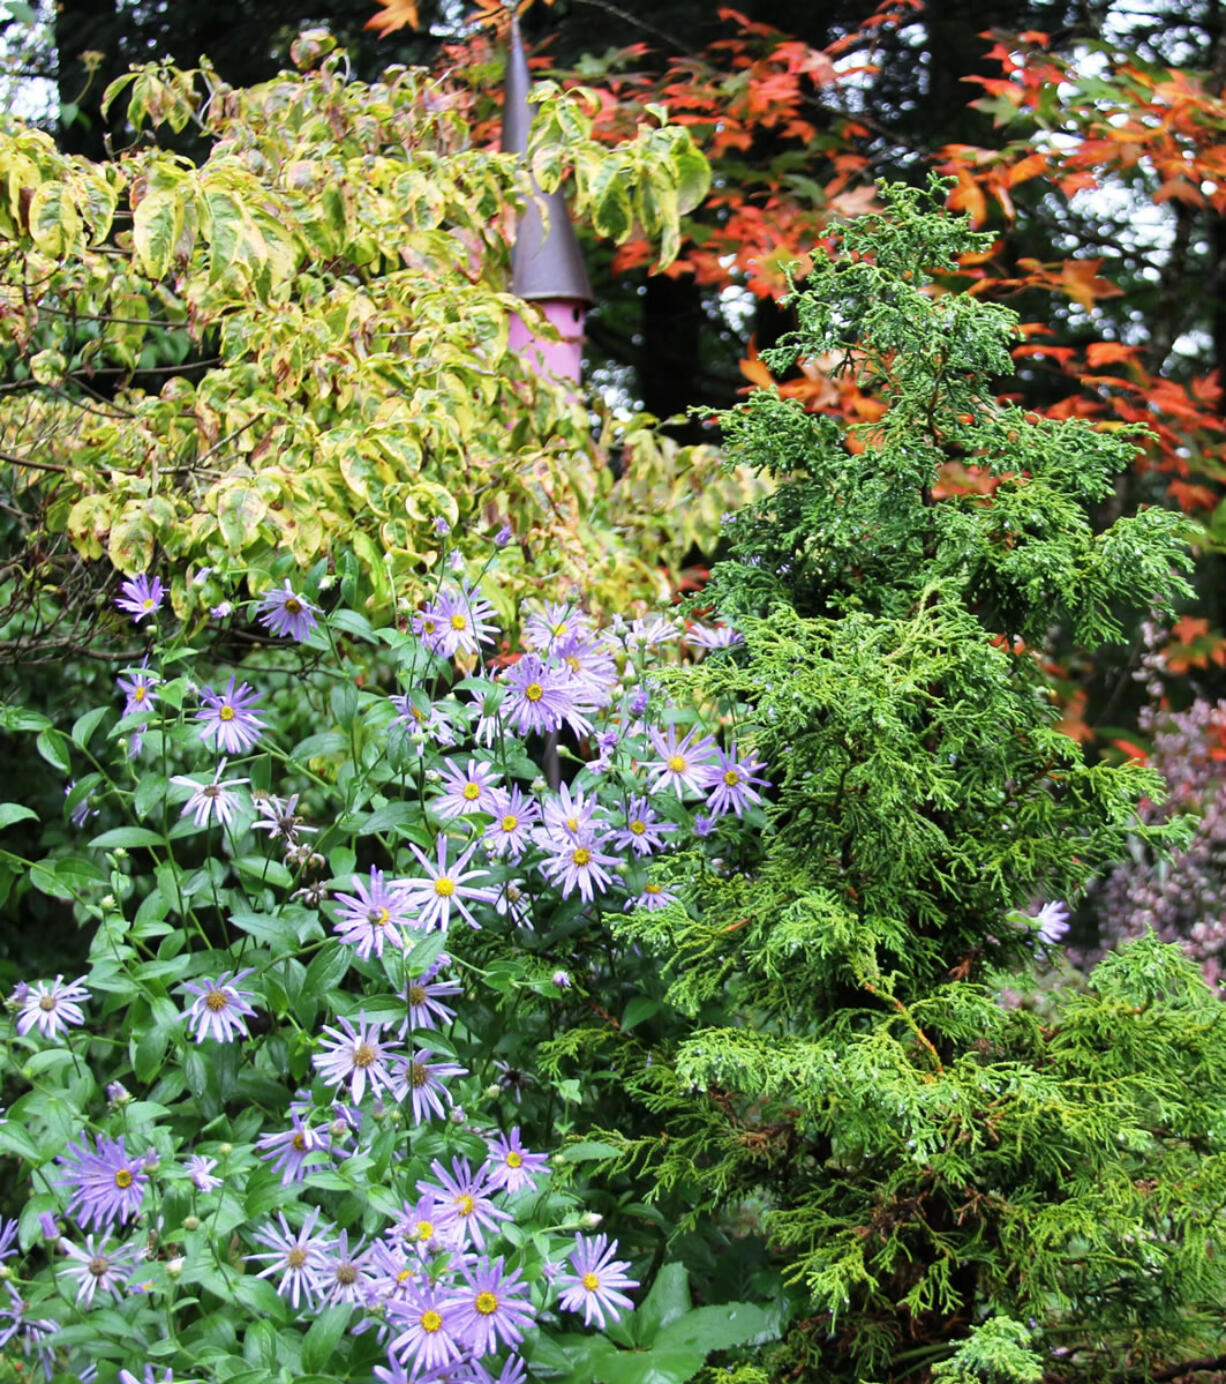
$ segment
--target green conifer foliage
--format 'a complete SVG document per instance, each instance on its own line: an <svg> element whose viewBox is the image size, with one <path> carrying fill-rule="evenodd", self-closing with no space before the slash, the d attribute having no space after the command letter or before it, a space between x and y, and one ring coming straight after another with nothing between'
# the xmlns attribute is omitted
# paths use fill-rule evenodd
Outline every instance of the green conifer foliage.
<svg viewBox="0 0 1226 1384"><path fill-rule="evenodd" d="M992 381L1008 375L1014 315L932 282L983 239L938 210L939 186L889 190L886 214L846 226L833 253L792 300L800 327L771 357L777 370L804 356L838 352L888 409L849 446L836 425L765 389L722 420L733 457L778 478L774 493L732 521L735 559L717 568L707 596L744 631L745 644L685 673L714 701L751 708L737 738L771 766L772 801L746 854L714 874L680 858L668 883L683 901L618 924L628 939L658 951L678 1021L670 1039L661 1024L648 1062L643 1030L617 1039L625 1079L664 1133L625 1142L624 1164L690 1200L693 1223L752 1194L767 1204L767 1233L797 1297L786 1361L773 1374L812 1381L1133 1378L1226 1349L1221 1209L1226 1203L1226 1015L1181 952L1148 937L1101 964L1084 987L1067 986L1043 1015L1001 1002L1006 976L1034 965L1049 948L1020 912L1040 900L1074 899L1099 867L1122 856L1142 798L1160 799L1161 780L1138 766L1085 765L1078 744L1057 732L1037 650L1063 624L1087 647L1118 638L1126 611L1171 605L1188 564L1175 515L1152 508L1096 534L1088 512L1134 455L1132 438L1030 416L996 400ZM934 497L941 464L955 457L1004 478L993 496ZM1179 839L1180 824L1147 836L1160 847Z"/></svg>

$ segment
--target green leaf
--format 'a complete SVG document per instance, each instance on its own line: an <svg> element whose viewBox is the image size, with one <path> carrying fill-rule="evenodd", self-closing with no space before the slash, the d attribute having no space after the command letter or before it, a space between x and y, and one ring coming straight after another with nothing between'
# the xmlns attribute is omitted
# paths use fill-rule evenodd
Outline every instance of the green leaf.
<svg viewBox="0 0 1226 1384"><path fill-rule="evenodd" d="M36 739L36 747L42 758L62 773L71 775L70 740L61 732L53 728L42 732Z"/></svg>
<svg viewBox="0 0 1226 1384"><path fill-rule="evenodd" d="M109 830L92 839L89 843L91 847L102 850L142 848L155 846L165 847L166 841L162 834L145 827L129 826Z"/></svg>
<svg viewBox="0 0 1226 1384"><path fill-rule="evenodd" d="M423 817L422 809L419 803L406 801L393 801L371 812L362 822L354 834L361 836L383 832L410 822L421 822Z"/></svg>
<svg viewBox="0 0 1226 1384"><path fill-rule="evenodd" d="M11 803L0 803L0 830L19 821L26 820L40 820L37 813L32 809L21 804Z"/></svg>
<svg viewBox="0 0 1226 1384"><path fill-rule="evenodd" d="M150 278L157 280L165 276L169 268L184 225L184 203L178 189L150 191L142 198L133 213L133 241L141 267Z"/></svg>
<svg viewBox="0 0 1226 1384"><path fill-rule="evenodd" d="M83 229L81 218L68 188L62 181L42 182L34 192L29 209L29 222L31 235L36 245L44 254L57 259L78 247Z"/></svg>
<svg viewBox="0 0 1226 1384"><path fill-rule="evenodd" d="M72 727L71 738L74 743L83 750L87 749L91 738L99 723L108 713L110 709L104 706L94 708L84 713L76 719Z"/></svg>
<svg viewBox="0 0 1226 1384"><path fill-rule="evenodd" d="M597 231L618 243L628 237L633 225L633 217L624 169L618 160L610 158L602 164L593 182L590 195L592 222Z"/></svg>
<svg viewBox="0 0 1226 1384"><path fill-rule="evenodd" d="M597 1141L581 1141L567 1146L561 1150L561 1155L566 1162L576 1162L620 1157L624 1151L615 1146Z"/></svg>
<svg viewBox="0 0 1226 1384"><path fill-rule="evenodd" d="M667 1263L661 1267L649 1292L635 1312L632 1321L635 1340L642 1346L652 1345L662 1329L689 1312L692 1306L686 1265L679 1263Z"/></svg>
<svg viewBox="0 0 1226 1384"><path fill-rule="evenodd" d="M302 1344L302 1368L309 1372L321 1371L334 1364L334 1355L352 1314L350 1305L338 1305L324 1309L315 1319L307 1332Z"/></svg>
<svg viewBox="0 0 1226 1384"><path fill-rule="evenodd" d="M709 1352L739 1346L764 1343L777 1339L782 1327L777 1308L742 1302L697 1307L664 1326L655 1339L655 1349L669 1351L696 1348Z"/></svg>
<svg viewBox="0 0 1226 1384"><path fill-rule="evenodd" d="M329 944L318 953L308 967L302 989L302 999L329 997L339 986L350 968L352 953L351 948L338 944Z"/></svg>
<svg viewBox="0 0 1226 1384"><path fill-rule="evenodd" d="M661 1001L652 997L640 995L633 998L627 1003L621 1022L622 1031L628 1031L660 1011L663 1006Z"/></svg>

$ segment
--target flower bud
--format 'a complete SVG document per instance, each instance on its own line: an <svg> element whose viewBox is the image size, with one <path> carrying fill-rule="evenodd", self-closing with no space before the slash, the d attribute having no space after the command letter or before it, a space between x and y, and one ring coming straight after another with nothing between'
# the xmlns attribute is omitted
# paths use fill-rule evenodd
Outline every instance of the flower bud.
<svg viewBox="0 0 1226 1384"><path fill-rule="evenodd" d="M183 1221L183 1226L185 1230L192 1231L198 1230L201 1224L200 1218L194 1215L187 1215Z"/></svg>
<svg viewBox="0 0 1226 1384"><path fill-rule="evenodd" d="M165 1268L167 1275L173 1279L177 1279L182 1273L185 1266L185 1260L181 1255L166 1261Z"/></svg>

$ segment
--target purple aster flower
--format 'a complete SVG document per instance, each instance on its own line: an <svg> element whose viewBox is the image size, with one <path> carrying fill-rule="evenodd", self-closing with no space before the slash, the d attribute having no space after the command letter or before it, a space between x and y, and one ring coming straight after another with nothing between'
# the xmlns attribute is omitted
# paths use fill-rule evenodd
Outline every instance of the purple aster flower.
<svg viewBox="0 0 1226 1384"><path fill-rule="evenodd" d="M489 1180L491 1186L511 1194L536 1187L536 1176L549 1160L546 1154L529 1152L522 1144L519 1127L513 1127L509 1135L501 1134L487 1141Z"/></svg>
<svg viewBox="0 0 1226 1384"><path fill-rule="evenodd" d="M16 1239L19 1225L18 1221L0 1218L0 1263L17 1253Z"/></svg>
<svg viewBox="0 0 1226 1384"><path fill-rule="evenodd" d="M529 931L533 930L531 906L532 901L522 879L512 879L504 882L499 888L493 900L496 913L513 924L524 928Z"/></svg>
<svg viewBox="0 0 1226 1384"><path fill-rule="evenodd" d="M317 1310L323 1290L322 1281L328 1271L328 1258L334 1247L334 1241L323 1233L316 1233L314 1229L320 1213L319 1207L312 1207L305 1217L301 1230L292 1232L283 1213L278 1213L280 1232L271 1224L253 1233L253 1240L268 1247L268 1252L244 1256L250 1261L271 1261L256 1277L264 1278L281 1271L282 1275L276 1289L278 1294L289 1299L295 1311L301 1303L309 1310Z"/></svg>
<svg viewBox="0 0 1226 1384"><path fill-rule="evenodd" d="M744 636L732 627L724 624L710 626L694 623L687 628L685 636L686 643L705 650L733 647L744 643Z"/></svg>
<svg viewBox="0 0 1226 1384"><path fill-rule="evenodd" d="M1038 939L1049 945L1056 945L1068 931L1070 911L1066 904L1053 901L1043 905L1033 920L1036 927Z"/></svg>
<svg viewBox="0 0 1226 1384"><path fill-rule="evenodd" d="M501 681L507 690L501 709L503 720L516 735L545 734L559 730L565 720L578 735L592 730L591 723L582 716L578 699L570 676L548 666L534 653L525 653L502 674Z"/></svg>
<svg viewBox="0 0 1226 1384"><path fill-rule="evenodd" d="M403 1296L390 1298L385 1307L393 1330L401 1328L389 1345L389 1353L407 1369L413 1379L420 1379L422 1372L440 1369L460 1358L466 1348L459 1327L459 1310L451 1307L442 1287L417 1278L406 1281Z"/></svg>
<svg viewBox="0 0 1226 1384"><path fill-rule="evenodd" d="M437 839L437 865L433 864L415 843L410 842L410 848L429 875L427 880L410 879L405 881L405 890L411 904L419 910L419 924L428 930L437 929L444 930L449 926L452 906L472 928L480 927L465 901L492 903L496 894L491 888L475 885L469 881L489 878L489 871L480 869L465 870L479 842L473 841L449 869L447 863L448 837L441 832Z"/></svg>
<svg viewBox="0 0 1226 1384"><path fill-rule="evenodd" d="M360 1247L350 1251L348 1245L348 1231L341 1230L329 1252L325 1270L316 1276L329 1305L365 1303L371 1285L371 1277L368 1266L370 1257L369 1251Z"/></svg>
<svg viewBox="0 0 1226 1384"><path fill-rule="evenodd" d="M432 801L431 805L441 818L449 819L472 814L491 812L497 785L502 776L492 765L471 758L463 771L454 763L448 762L443 770L443 793Z"/></svg>
<svg viewBox="0 0 1226 1384"><path fill-rule="evenodd" d="M448 521L442 516L438 516L434 521L434 530L436 535L440 537L445 537L451 534L451 527Z"/></svg>
<svg viewBox="0 0 1226 1384"><path fill-rule="evenodd" d="M676 725L669 724L666 736L656 729L649 732L649 739L659 758L643 762L643 769L657 773L651 788L653 792L671 786L679 797L683 797L686 790L696 793L704 792L706 784L704 774L715 747L714 737L700 733L699 727L694 727L678 741Z"/></svg>
<svg viewBox="0 0 1226 1384"><path fill-rule="evenodd" d="M171 776L169 783L190 789L190 795L182 808L181 817L192 816L198 829L207 827L211 818L224 825L229 825L241 804L241 799L232 790L249 783L247 777L221 782L221 776L229 760L223 757L219 763L211 781L203 784L193 777L181 775Z"/></svg>
<svg viewBox="0 0 1226 1384"><path fill-rule="evenodd" d="M316 1166L331 1159L313 1155L326 1154L330 1147L330 1137L327 1131L308 1128L299 1114L292 1112L290 1129L261 1136L254 1145L261 1158L270 1163L273 1171L280 1174L281 1187L285 1187L302 1180L308 1170L307 1161Z"/></svg>
<svg viewBox="0 0 1226 1384"><path fill-rule="evenodd" d="M556 796L544 800L543 812L544 828L535 833L537 841L548 849L553 849L556 844L574 840L596 829L596 804L581 791L576 791L573 796L568 785L562 783Z"/></svg>
<svg viewBox="0 0 1226 1384"><path fill-rule="evenodd" d="M118 676L115 683L125 696L124 716L144 711L158 700L155 688L159 681L158 677L142 669L136 671L129 677Z"/></svg>
<svg viewBox="0 0 1226 1384"><path fill-rule="evenodd" d="M584 637L590 634L593 628L590 618L573 606L560 603L545 603L541 611L530 614L523 622L523 640L529 647L544 652L550 652L556 644L573 637Z"/></svg>
<svg viewBox="0 0 1226 1384"><path fill-rule="evenodd" d="M236 973L224 972L215 979L183 983L180 988L196 997L184 1015L190 1025L195 1025L194 1038L198 1044L209 1037L221 1042L251 1037L244 1018L254 1015L257 1011L247 1002L256 998L255 993L237 989L237 983L255 972L253 967Z"/></svg>
<svg viewBox="0 0 1226 1384"><path fill-rule="evenodd" d="M429 1275L424 1270L421 1256L413 1249L412 1241L393 1240L388 1232L370 1247L367 1270L370 1281L367 1301L371 1304L391 1298L403 1298L416 1278Z"/></svg>
<svg viewBox="0 0 1226 1384"><path fill-rule="evenodd" d="M696 837L703 838L710 836L714 828L714 819L702 813L695 813L693 820L693 832Z"/></svg>
<svg viewBox="0 0 1226 1384"><path fill-rule="evenodd" d="M577 634L573 634L555 644L552 653L571 680L584 693L584 705L591 708L608 705L619 680L617 666L606 645L600 641Z"/></svg>
<svg viewBox="0 0 1226 1384"><path fill-rule="evenodd" d="M573 1273L559 1277L559 1306L565 1310L584 1313L584 1325L590 1325L594 1317L600 1329L620 1319L620 1309L633 1308L633 1303L621 1290L638 1287L638 1283L625 1274L630 1262L612 1259L618 1248L618 1241L609 1242L604 1234L589 1239L576 1234L576 1249L568 1256Z"/></svg>
<svg viewBox="0 0 1226 1384"><path fill-rule="evenodd" d="M474 1361L471 1367L472 1371L471 1384L526 1384L527 1376L523 1359L513 1354L504 1359L503 1366L496 1379L480 1362Z"/></svg>
<svg viewBox="0 0 1226 1384"><path fill-rule="evenodd" d="M427 709L423 709L414 699L412 694L395 694L390 696L389 700L398 713L394 723L407 725L420 734L417 753L419 757L423 756L428 737L438 747L446 748L455 744L455 730L445 710L436 704L429 704Z"/></svg>
<svg viewBox="0 0 1226 1384"><path fill-rule="evenodd" d="M616 827L610 839L610 844L617 849L628 849L641 857L666 848L665 835L677 831L675 824L661 820L647 798L640 796L631 798L625 805L622 819Z"/></svg>
<svg viewBox="0 0 1226 1384"><path fill-rule="evenodd" d="M485 1232L498 1233L498 1222L512 1219L510 1213L494 1204L490 1196L496 1190L487 1171L483 1168L474 1174L467 1158L454 1157L452 1161L452 1173L448 1173L439 1160L431 1162L431 1170L442 1187L423 1182L418 1182L418 1192L436 1196L440 1209L439 1225L462 1246L471 1240L479 1250L483 1249Z"/></svg>
<svg viewBox="0 0 1226 1384"><path fill-rule="evenodd" d="M126 580L121 584L121 596L116 598L115 603L119 609L132 615L134 623L139 624L141 620L157 611L163 602L165 589L160 579L156 576L151 580L143 573L134 578Z"/></svg>
<svg viewBox="0 0 1226 1384"><path fill-rule="evenodd" d="M98 809L92 805L93 801L92 792L86 791L71 808L70 817L71 823L79 829L84 827L89 818L98 815ZM77 786L76 779L69 781L64 790L64 795L70 798Z"/></svg>
<svg viewBox="0 0 1226 1384"><path fill-rule="evenodd" d="M511 541L513 537L513 530L509 524L504 523L494 536L494 543L497 548L505 548Z"/></svg>
<svg viewBox="0 0 1226 1384"><path fill-rule="evenodd" d="M494 613L493 607L472 586L463 588L447 587L439 591L434 599L413 619L413 628L429 651L450 659L458 652L477 655L480 645L493 642L497 628L488 621Z"/></svg>
<svg viewBox="0 0 1226 1384"><path fill-rule="evenodd" d="M733 811L739 818L747 807L760 803L762 799L756 788L769 787L769 781L757 773L766 766L754 758L738 759L735 745L727 752L716 750L717 763L706 766L702 771L703 786L711 790L707 800L707 807L718 816Z"/></svg>
<svg viewBox="0 0 1226 1384"><path fill-rule="evenodd" d="M222 1185L222 1179L213 1175L213 1169L219 1164L217 1159L197 1154L188 1157L185 1163L185 1169L190 1179L199 1191L203 1193L211 1192Z"/></svg>
<svg viewBox="0 0 1226 1384"><path fill-rule="evenodd" d="M372 954L381 958L386 942L403 951L405 944L403 929L420 926L402 882L385 883L384 871L371 867L369 887L359 875L351 878L356 895L339 894L336 901L342 906L334 926L342 943L355 946L357 956L366 961Z"/></svg>
<svg viewBox="0 0 1226 1384"><path fill-rule="evenodd" d="M145 1363L143 1375L139 1379L127 1369L121 1369L118 1374L118 1384L174 1384L173 1370L170 1366L166 1368L160 1380L156 1378L152 1364Z"/></svg>
<svg viewBox="0 0 1226 1384"><path fill-rule="evenodd" d="M274 636L287 636L299 642L305 641L317 626L318 607L313 606L305 597L299 595L292 589L291 580L287 578L282 589L272 589L265 593L256 608L260 623Z"/></svg>
<svg viewBox="0 0 1226 1384"><path fill-rule="evenodd" d="M84 1024L84 1015L79 1005L91 997L83 982L84 976L65 986L62 975L57 975L53 982L38 981L21 988L20 994L15 992L13 998L21 1006L16 1022L17 1034L24 1036L35 1026L44 1038L55 1038L66 1032L67 1028Z"/></svg>
<svg viewBox="0 0 1226 1384"><path fill-rule="evenodd" d="M323 1078L335 1087L349 1084L351 1099L357 1104L362 1100L368 1081L372 1092L394 1091L395 1083L391 1064L402 1056L395 1041L385 1042L382 1037L383 1024L369 1021L359 1012L357 1030L345 1016L338 1020L344 1032L326 1025L322 1031L333 1041L313 1057L313 1063Z"/></svg>
<svg viewBox="0 0 1226 1384"><path fill-rule="evenodd" d="M517 785L508 790L496 789L491 796L489 809L494 819L483 834L482 841L490 856L516 861L531 842L532 829L540 819L540 810L534 799L524 793Z"/></svg>
<svg viewBox="0 0 1226 1384"><path fill-rule="evenodd" d="M503 1270L502 1256L491 1262L483 1259L475 1268L462 1267L465 1287L456 1289L446 1305L457 1313L458 1332L477 1357L492 1355L501 1345L516 1346L523 1338L523 1331L532 1325L534 1316L527 1283L523 1283L519 1269L507 1274Z"/></svg>
<svg viewBox="0 0 1226 1384"><path fill-rule="evenodd" d="M542 846L554 852L542 861L539 867L542 874L561 891L563 898L569 897L577 888L584 901L591 902L595 893L605 893L612 882L607 870L615 868L621 863L618 858L601 851L593 833L585 833L567 841L537 838Z"/></svg>
<svg viewBox="0 0 1226 1384"><path fill-rule="evenodd" d="M651 614L632 621L624 636L628 646L636 646L646 649L679 639L680 632L675 622L669 620L658 614Z"/></svg>
<svg viewBox="0 0 1226 1384"><path fill-rule="evenodd" d="M252 831L265 831L269 833L269 840L283 843L287 848L299 845L299 837L304 834L317 834L318 828L306 826L302 817L296 813L300 795L295 793L285 800L268 793L253 794L253 803L258 819L252 823Z"/></svg>
<svg viewBox="0 0 1226 1384"><path fill-rule="evenodd" d="M109 1292L115 1299L121 1297L141 1252L141 1247L133 1243L109 1247L105 1236L96 1244L93 1234L86 1237L84 1248L63 1239L59 1241L59 1249L75 1263L67 1269L67 1275L76 1281L76 1303L88 1310L97 1291Z"/></svg>
<svg viewBox="0 0 1226 1384"><path fill-rule="evenodd" d="M409 981L403 994L409 1012L400 1031L401 1038L410 1030L434 1029L437 1022L448 1023L454 1016L454 1011L441 1002L441 997L460 994L462 987L454 982L433 980L437 966L419 979Z"/></svg>
<svg viewBox="0 0 1226 1384"><path fill-rule="evenodd" d="M623 911L630 912L639 909L654 911L661 909L676 901L677 896L656 882L648 881L640 894L626 901Z"/></svg>
<svg viewBox="0 0 1226 1384"><path fill-rule="evenodd" d="M452 1062L432 1062L433 1051L429 1049L418 1049L401 1072L396 1092L397 1100L411 1099L414 1123L419 1124L429 1119L432 1111L437 1118L446 1118L443 1100L452 1105L452 1098L443 1083L443 1078L468 1074L466 1069Z"/></svg>
<svg viewBox="0 0 1226 1384"><path fill-rule="evenodd" d="M201 723L200 738L206 741L214 737L217 750L227 755L240 754L254 747L262 736L264 728L260 713L250 709L263 694L255 691L245 682L236 689L233 675L225 692L218 693L207 687L201 690L201 697L206 705L195 713L195 719Z"/></svg>
<svg viewBox="0 0 1226 1384"><path fill-rule="evenodd" d="M78 1143L70 1141L65 1152L55 1159L65 1174L56 1184L72 1188L67 1213L73 1215L83 1229L106 1229L117 1223L124 1224L138 1215L149 1175L143 1159L127 1155L124 1136L114 1140L98 1135L96 1152L90 1148L87 1135Z"/></svg>
<svg viewBox="0 0 1226 1384"><path fill-rule="evenodd" d="M412 1247L417 1261L431 1253L446 1247L442 1233L442 1221L446 1219L441 1209L436 1193L425 1193L414 1203L404 1203L401 1213L385 1234L387 1242L398 1247Z"/></svg>

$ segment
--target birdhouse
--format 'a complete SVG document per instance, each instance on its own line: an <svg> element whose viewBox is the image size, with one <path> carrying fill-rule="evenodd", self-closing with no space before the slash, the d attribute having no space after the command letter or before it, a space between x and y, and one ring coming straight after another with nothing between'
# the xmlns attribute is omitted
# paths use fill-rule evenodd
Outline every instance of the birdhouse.
<svg viewBox="0 0 1226 1384"><path fill-rule="evenodd" d="M527 204L520 219L512 255L511 292L538 306L562 338L556 341L539 337L517 316L511 321L510 347L542 372L578 384L581 373L585 317L594 300L565 198L560 190L543 195L533 180L534 197ZM516 16L511 19L501 149L525 157L532 112L529 102L530 75ZM542 218L541 203L548 214Z"/></svg>

